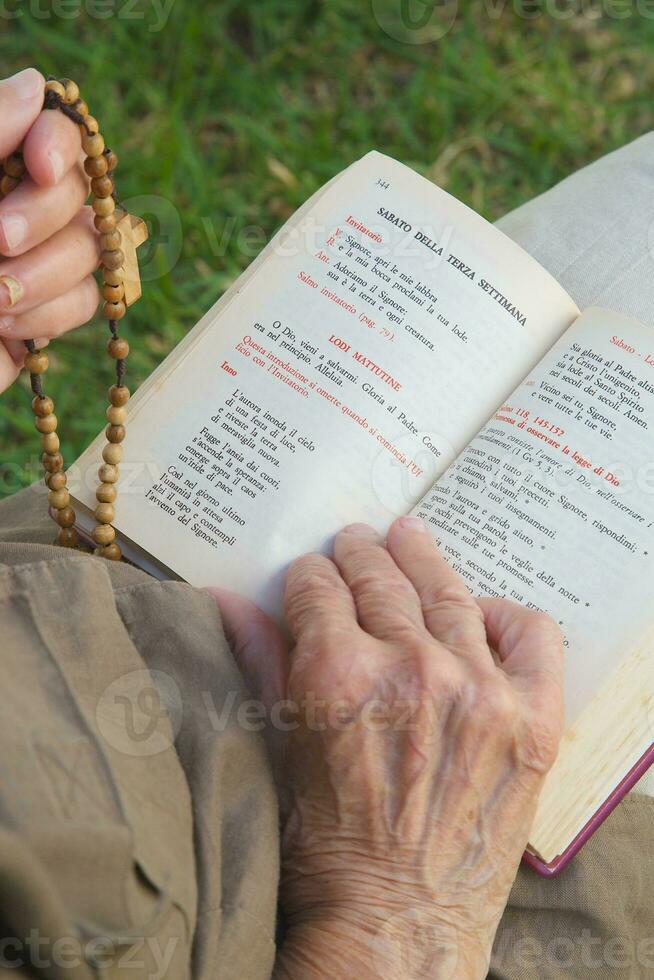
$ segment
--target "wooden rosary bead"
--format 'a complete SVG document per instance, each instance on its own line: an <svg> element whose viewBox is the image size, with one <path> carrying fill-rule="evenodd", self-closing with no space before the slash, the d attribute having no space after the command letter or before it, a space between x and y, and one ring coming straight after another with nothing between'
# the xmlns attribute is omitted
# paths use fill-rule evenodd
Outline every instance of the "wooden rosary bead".
<svg viewBox="0 0 654 980"><path fill-rule="evenodd" d="M101 262L104 267L110 271L115 271L123 266L125 258L121 249L110 251L102 252L101 257Z"/></svg>
<svg viewBox="0 0 654 980"><path fill-rule="evenodd" d="M110 405L106 411L106 417L109 423L113 425L124 425L127 418L127 409L123 406L118 406Z"/></svg>
<svg viewBox="0 0 654 980"><path fill-rule="evenodd" d="M44 469L49 473L53 473L62 469L64 463L63 456L59 453L52 454L44 453L41 458Z"/></svg>
<svg viewBox="0 0 654 980"><path fill-rule="evenodd" d="M49 397L36 395L32 401L32 409L35 415L40 416L48 416L54 413L54 401Z"/></svg>
<svg viewBox="0 0 654 980"><path fill-rule="evenodd" d="M55 491L63 489L67 484L67 474L62 470L46 475L46 483L50 490Z"/></svg>
<svg viewBox="0 0 654 980"><path fill-rule="evenodd" d="M58 435L54 432L43 434L41 437L41 446L44 452L51 454L58 452L60 447L60 441Z"/></svg>
<svg viewBox="0 0 654 980"><path fill-rule="evenodd" d="M101 524L111 524L115 517L115 509L113 503L97 503L94 513L97 521Z"/></svg>
<svg viewBox="0 0 654 980"><path fill-rule="evenodd" d="M84 163L84 169L87 175L91 178L101 177L106 174L109 169L105 156L88 157Z"/></svg>
<svg viewBox="0 0 654 980"><path fill-rule="evenodd" d="M104 558L108 560L118 561L123 556L120 547L114 542L109 545L97 548L94 553L96 555Z"/></svg>
<svg viewBox="0 0 654 980"><path fill-rule="evenodd" d="M99 502L108 503L113 503L117 497L117 489L114 484L106 483L101 483L96 490L96 498Z"/></svg>
<svg viewBox="0 0 654 980"><path fill-rule="evenodd" d="M115 171L118 165L118 157L116 153L112 150L107 149L105 152L105 159L107 163L108 170L111 172Z"/></svg>
<svg viewBox="0 0 654 980"><path fill-rule="evenodd" d="M103 315L110 320L120 320L126 315L126 307L122 300L115 302L106 301L103 307Z"/></svg>
<svg viewBox="0 0 654 980"><path fill-rule="evenodd" d="M101 465L98 471L98 476L101 483L108 483L113 484L117 482L119 478L119 470L117 465L109 464L106 463Z"/></svg>
<svg viewBox="0 0 654 980"><path fill-rule="evenodd" d="M57 536L56 543L60 546L71 548L75 548L78 546L79 540L77 532L74 527L61 527Z"/></svg>
<svg viewBox="0 0 654 980"><path fill-rule="evenodd" d="M126 405L130 398L130 391L126 385L113 385L109 388L108 395L111 405L120 406Z"/></svg>
<svg viewBox="0 0 654 980"><path fill-rule="evenodd" d="M20 183L20 179L6 175L0 180L0 191L4 196L12 192Z"/></svg>
<svg viewBox="0 0 654 980"><path fill-rule="evenodd" d="M119 464L122 460L123 456L123 447L118 443L109 443L103 447L102 454L103 460L107 463L115 465Z"/></svg>
<svg viewBox="0 0 654 980"><path fill-rule="evenodd" d="M94 527L92 534L93 538L98 545L103 546L111 544L115 539L116 533L114 528L109 524L101 524Z"/></svg>
<svg viewBox="0 0 654 980"><path fill-rule="evenodd" d="M86 115L84 123L83 132L91 133L93 135L99 133L99 126L98 122L96 118L90 115Z"/></svg>
<svg viewBox="0 0 654 980"><path fill-rule="evenodd" d="M4 173L13 178L21 178L25 172L26 168L22 155L22 154L17 153L12 154L4 160L3 165Z"/></svg>
<svg viewBox="0 0 654 980"><path fill-rule="evenodd" d="M86 119L89 117L89 108L86 102L82 99L78 98L74 105L75 110Z"/></svg>
<svg viewBox="0 0 654 980"><path fill-rule="evenodd" d="M92 210L98 215L105 217L115 212L116 206L114 199L110 196L107 197L95 197L92 203Z"/></svg>
<svg viewBox="0 0 654 980"><path fill-rule="evenodd" d="M94 222L96 230L100 232L100 234L107 234L116 230L118 220L122 213L117 210L109 215L105 216L95 215ZM114 250L105 250L109 252Z"/></svg>
<svg viewBox="0 0 654 980"><path fill-rule="evenodd" d="M82 148L87 157L94 158L101 158L105 147L104 139L100 133L88 135L88 134L82 136Z"/></svg>
<svg viewBox="0 0 654 980"><path fill-rule="evenodd" d="M71 527L74 525L76 518L75 512L71 506L67 506L57 510L55 517L56 522L62 527Z"/></svg>
<svg viewBox="0 0 654 980"><path fill-rule="evenodd" d="M56 93L62 100L65 99L66 94L66 90L63 84L59 81L55 79L51 79L46 82L45 89L46 92L51 91Z"/></svg>
<svg viewBox="0 0 654 980"><path fill-rule="evenodd" d="M91 190L93 194L100 198L110 197L114 190L114 183L112 179L106 175L98 178L94 178L91 182Z"/></svg>
<svg viewBox="0 0 654 980"><path fill-rule="evenodd" d="M25 359L25 367L29 373L39 375L44 373L47 371L49 364L49 360L47 354L42 351L37 350L28 353Z"/></svg>
<svg viewBox="0 0 654 980"><path fill-rule="evenodd" d="M122 284L115 286L104 283L102 293L103 297L107 302L116 303L122 300L124 296L124 285Z"/></svg>
<svg viewBox="0 0 654 980"><path fill-rule="evenodd" d="M61 80L65 92L64 97L66 104L72 105L80 98L80 93L78 85L72 80L66 78Z"/></svg>
<svg viewBox="0 0 654 980"><path fill-rule="evenodd" d="M103 272L104 285L117 286L124 285L123 280L123 275L122 270L109 270L104 267Z"/></svg>
<svg viewBox="0 0 654 980"><path fill-rule="evenodd" d="M45 416L39 416L35 418L35 428L42 434L46 434L54 432L57 427L57 417L53 414Z"/></svg>
<svg viewBox="0 0 654 980"><path fill-rule="evenodd" d="M126 359L129 353L129 344L123 337L112 337L107 344L107 349L110 356L118 360L122 360Z"/></svg>
<svg viewBox="0 0 654 980"><path fill-rule="evenodd" d="M104 251L115 251L121 248L122 242L122 235L116 228L114 230L106 234L101 235L100 240L101 249Z"/></svg>
<svg viewBox="0 0 654 980"><path fill-rule="evenodd" d="M48 494L49 505L58 510L64 509L70 505L70 496L69 491L65 488L57 490L51 490Z"/></svg>
<svg viewBox="0 0 654 980"><path fill-rule="evenodd" d="M115 444L120 443L124 440L127 431L123 425L115 425L109 424L105 429L105 434L108 442Z"/></svg>

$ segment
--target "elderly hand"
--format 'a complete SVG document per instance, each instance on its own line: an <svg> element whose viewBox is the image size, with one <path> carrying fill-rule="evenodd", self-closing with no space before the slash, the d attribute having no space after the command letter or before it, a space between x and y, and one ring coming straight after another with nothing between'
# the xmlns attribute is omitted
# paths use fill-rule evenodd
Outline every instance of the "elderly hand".
<svg viewBox="0 0 654 980"><path fill-rule="evenodd" d="M16 379L25 358L24 339L33 339L42 347L48 339L90 320L98 306L98 289L92 274L99 262L98 236L94 229L92 209L82 207L88 194L88 181L81 165L81 138L77 126L59 112L42 110L45 83L42 74L30 68L0 82L0 159L5 159L22 145L27 173L20 185L0 202L0 269L0 393Z"/></svg>
<svg viewBox="0 0 654 980"><path fill-rule="evenodd" d="M422 522L407 517L393 523L385 543L370 527L355 524L336 536L333 559L311 554L296 561L289 571L286 593L287 619L296 641L288 683L288 696L299 708L299 725L290 737L285 772L289 805L283 835L282 902L290 928L277 967L277 978L378 977L465 980L486 977L492 942L527 840L543 780L556 755L562 727L562 641L557 626L547 617L502 600L475 600L440 554ZM245 618L226 603L233 636L244 641ZM245 645L250 673L255 659L252 642Z"/></svg>

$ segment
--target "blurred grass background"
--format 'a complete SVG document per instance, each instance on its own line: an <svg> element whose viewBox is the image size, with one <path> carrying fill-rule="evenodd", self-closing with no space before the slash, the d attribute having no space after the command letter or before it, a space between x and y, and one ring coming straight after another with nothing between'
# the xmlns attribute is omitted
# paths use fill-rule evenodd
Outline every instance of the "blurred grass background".
<svg viewBox="0 0 654 980"><path fill-rule="evenodd" d="M456 13L449 31L436 41L393 29L401 3L430 7L430 0L213 0L192 4L186 0L4 0L0 24L2 75L32 64L47 74L74 77L120 161L117 177L119 194L152 223L152 241L144 258L145 297L130 312L123 331L132 345L128 380L133 390L249 262L290 213L333 174L373 147L388 153L423 173L492 220L598 156L653 128L654 20L638 15L636 3L586 3L554 4L485 2L466 5L446 0L437 17ZM104 351L106 324L100 320L51 344L47 389L56 400L65 457L70 463L102 426L111 366ZM0 398L0 496L41 475L25 376Z"/></svg>

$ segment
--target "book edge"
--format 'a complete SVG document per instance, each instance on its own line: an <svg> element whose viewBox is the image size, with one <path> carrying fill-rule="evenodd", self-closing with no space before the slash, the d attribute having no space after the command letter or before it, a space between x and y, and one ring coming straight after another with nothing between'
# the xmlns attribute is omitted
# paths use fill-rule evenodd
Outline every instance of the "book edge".
<svg viewBox="0 0 654 980"><path fill-rule="evenodd" d="M524 852L522 861L542 877L551 878L559 875L580 851L611 814L654 764L654 742L626 775L568 846L550 862L546 862L536 854L528 850Z"/></svg>

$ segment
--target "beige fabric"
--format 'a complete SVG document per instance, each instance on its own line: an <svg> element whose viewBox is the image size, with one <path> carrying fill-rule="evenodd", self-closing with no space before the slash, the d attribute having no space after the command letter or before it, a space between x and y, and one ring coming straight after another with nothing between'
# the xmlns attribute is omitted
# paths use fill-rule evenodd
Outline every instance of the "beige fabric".
<svg viewBox="0 0 654 980"><path fill-rule="evenodd" d="M563 980L568 977L577 980L639 980L654 977L654 850L652 843L654 799L633 794L624 801L563 873L555 880L543 880L527 869L521 869L496 938L490 980Z"/></svg>
<svg viewBox="0 0 654 980"><path fill-rule="evenodd" d="M37 543L17 544L16 539L51 540L54 527L45 515L45 499L32 488L0 504L0 609L3 704L0 720L0 919L3 937L19 940L38 929L40 960L50 964L48 976L90 977L93 954L109 965L102 977L183 977L259 980L269 977L273 960L278 856L276 802L260 738L237 725L236 712L246 693L224 639L213 599L181 583L158 583L135 569ZM3 952L30 961L28 949L4 942Z"/></svg>
<svg viewBox="0 0 654 980"><path fill-rule="evenodd" d="M500 219L496 225L534 256L567 290L581 309L595 305L617 310L654 326L654 133L649 133L592 163Z"/></svg>
<svg viewBox="0 0 654 980"><path fill-rule="evenodd" d="M542 881L526 869L521 869L496 941L491 976L496 980L622 978L633 980L654 976L654 772L650 771L557 881ZM569 292L582 310L591 305L605 306L654 325L654 133L650 133L578 171L548 191L502 218L497 225L542 263Z"/></svg>

